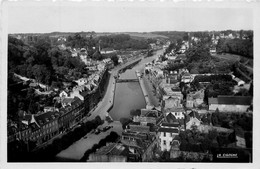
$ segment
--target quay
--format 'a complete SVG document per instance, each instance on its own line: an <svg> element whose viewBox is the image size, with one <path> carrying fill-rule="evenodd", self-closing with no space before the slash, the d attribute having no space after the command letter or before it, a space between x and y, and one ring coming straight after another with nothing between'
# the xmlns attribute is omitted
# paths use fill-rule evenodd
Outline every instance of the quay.
<svg viewBox="0 0 260 169"><path fill-rule="evenodd" d="M145 100L146 104L146 109L153 109L151 108L155 106L151 103L151 100L148 95L148 92L145 86L142 75L139 71L136 71L136 75L138 78L139 83L141 87Z"/></svg>

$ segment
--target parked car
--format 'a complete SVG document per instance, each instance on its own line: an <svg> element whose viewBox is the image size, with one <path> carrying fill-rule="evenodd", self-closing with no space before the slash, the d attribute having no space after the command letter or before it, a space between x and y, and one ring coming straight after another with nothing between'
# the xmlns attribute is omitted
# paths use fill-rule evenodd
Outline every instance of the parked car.
<svg viewBox="0 0 260 169"><path fill-rule="evenodd" d="M96 134L96 135L100 133L102 131L100 129L96 129L94 133Z"/></svg>
<svg viewBox="0 0 260 169"><path fill-rule="evenodd" d="M90 113L86 116L89 117L91 116L91 113Z"/></svg>
<svg viewBox="0 0 260 169"><path fill-rule="evenodd" d="M104 127L102 131L104 132L108 130L114 126L107 126L105 127Z"/></svg>

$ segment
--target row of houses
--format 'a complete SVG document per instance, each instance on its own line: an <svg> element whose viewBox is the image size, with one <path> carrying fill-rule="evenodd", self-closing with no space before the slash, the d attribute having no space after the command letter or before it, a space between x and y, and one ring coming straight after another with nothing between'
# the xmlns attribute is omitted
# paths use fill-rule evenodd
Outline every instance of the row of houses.
<svg viewBox="0 0 260 169"><path fill-rule="evenodd" d="M98 71L90 77L86 78L79 79L76 81L77 85L72 90L67 89L60 92L59 97L54 98L57 102L61 104L61 108L49 107L45 107L43 112L39 112L36 114L28 114L25 112L21 113L21 116L18 122L8 122L8 143L12 142L16 140L22 140L27 143L30 142L35 142L37 147L44 143L56 136L72 128L80 122L98 102L102 95L104 91L105 85L108 75L108 70L106 65L104 68Z"/></svg>

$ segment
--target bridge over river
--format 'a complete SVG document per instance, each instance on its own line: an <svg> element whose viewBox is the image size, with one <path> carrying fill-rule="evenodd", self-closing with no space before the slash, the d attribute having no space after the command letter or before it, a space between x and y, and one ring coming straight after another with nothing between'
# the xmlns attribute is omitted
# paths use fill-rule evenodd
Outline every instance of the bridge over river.
<svg viewBox="0 0 260 169"><path fill-rule="evenodd" d="M137 79L116 79L116 83L120 83L129 82L139 82L139 80Z"/></svg>

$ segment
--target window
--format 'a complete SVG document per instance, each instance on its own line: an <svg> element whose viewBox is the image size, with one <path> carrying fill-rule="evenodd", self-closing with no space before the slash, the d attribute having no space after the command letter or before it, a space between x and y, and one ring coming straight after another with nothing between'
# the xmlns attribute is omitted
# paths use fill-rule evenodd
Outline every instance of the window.
<svg viewBox="0 0 260 169"><path fill-rule="evenodd" d="M166 145L166 140L163 140L163 144Z"/></svg>
<svg viewBox="0 0 260 169"><path fill-rule="evenodd" d="M164 132L164 137L166 137L166 132Z"/></svg>

